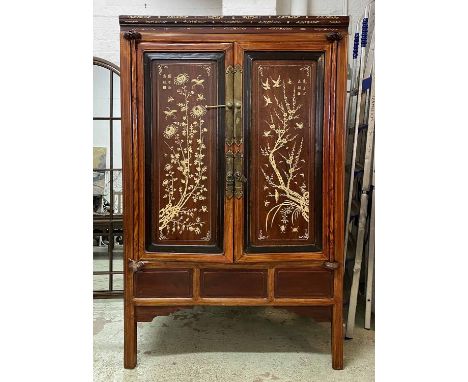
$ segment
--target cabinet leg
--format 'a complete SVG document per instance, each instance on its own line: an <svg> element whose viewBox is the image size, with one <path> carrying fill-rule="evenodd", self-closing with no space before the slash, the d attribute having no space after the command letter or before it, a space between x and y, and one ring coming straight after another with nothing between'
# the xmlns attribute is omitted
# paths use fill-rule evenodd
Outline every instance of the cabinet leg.
<svg viewBox="0 0 468 382"><path fill-rule="evenodd" d="M135 368L137 361L137 325L134 314L134 310L131 306L125 308L124 327L124 368L129 369Z"/></svg>
<svg viewBox="0 0 468 382"><path fill-rule="evenodd" d="M334 304L333 307L332 319L331 330L331 337L332 365L333 369L338 370L343 370L343 345L344 341L343 334L343 310L341 304Z"/></svg>

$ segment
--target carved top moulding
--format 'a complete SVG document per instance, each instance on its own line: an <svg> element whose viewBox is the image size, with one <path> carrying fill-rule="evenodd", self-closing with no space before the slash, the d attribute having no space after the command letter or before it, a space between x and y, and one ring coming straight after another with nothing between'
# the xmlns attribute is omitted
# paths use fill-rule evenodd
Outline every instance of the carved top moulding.
<svg viewBox="0 0 468 382"><path fill-rule="evenodd" d="M120 25L132 27L139 26L162 26L166 27L173 26L177 27L184 26L219 26L223 27L230 26L242 27L257 26L296 27L302 27L306 26L317 27L348 28L349 16L140 16L122 15L118 17Z"/></svg>

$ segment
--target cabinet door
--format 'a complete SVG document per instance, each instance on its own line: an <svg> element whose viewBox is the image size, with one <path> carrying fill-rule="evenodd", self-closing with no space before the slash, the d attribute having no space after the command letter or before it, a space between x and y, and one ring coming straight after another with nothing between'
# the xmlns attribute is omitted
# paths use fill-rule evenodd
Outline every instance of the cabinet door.
<svg viewBox="0 0 468 382"><path fill-rule="evenodd" d="M331 44L326 43L281 43L269 44L251 43L239 44L236 48L236 63L242 66L243 143L239 149L243 154L244 191L235 201L235 219L242 222L235 227L235 257L238 262L279 260L325 260L329 258L326 229L329 223L328 177L331 170L329 162L330 114L330 85L332 81L331 58Z"/></svg>
<svg viewBox="0 0 468 382"><path fill-rule="evenodd" d="M141 171L143 182L140 194L143 230L140 234L141 252L145 252L143 258L166 260L182 260L231 262L232 258L232 200L225 196L225 143L230 134L225 123L232 120L232 107L227 110L224 106L232 95L232 77L228 69L232 63L232 44L171 44L141 43L138 57L142 70L138 81L144 102L140 107L139 115L143 117L138 123L141 131Z"/></svg>

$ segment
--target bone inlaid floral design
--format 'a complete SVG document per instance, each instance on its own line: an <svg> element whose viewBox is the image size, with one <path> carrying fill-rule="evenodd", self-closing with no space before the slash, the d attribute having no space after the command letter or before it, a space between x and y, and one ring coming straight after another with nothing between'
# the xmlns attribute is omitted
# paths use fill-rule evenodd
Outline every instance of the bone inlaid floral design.
<svg viewBox="0 0 468 382"><path fill-rule="evenodd" d="M173 240L180 239L200 241L211 241L211 232L209 182L209 161L207 151L207 146L209 139L209 124L206 106L208 96L205 89L212 72L211 65L199 64L193 64L189 71L186 64L158 65L158 87L159 109L162 113L159 119L161 135L159 159L160 183L158 221L158 234L159 240Z"/></svg>
<svg viewBox="0 0 468 382"><path fill-rule="evenodd" d="M283 240L286 236L290 240L305 240L309 239L310 191L310 160L311 98L311 65L295 65L262 64L257 66L257 74L256 92L258 113L262 117L257 119L258 162L259 176L263 178L256 192L260 211L257 215L256 236L260 241Z"/></svg>

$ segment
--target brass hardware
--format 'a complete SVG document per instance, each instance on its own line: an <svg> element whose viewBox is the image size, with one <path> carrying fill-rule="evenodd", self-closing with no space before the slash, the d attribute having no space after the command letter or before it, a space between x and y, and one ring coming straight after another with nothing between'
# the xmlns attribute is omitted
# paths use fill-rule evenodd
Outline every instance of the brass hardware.
<svg viewBox="0 0 468 382"><path fill-rule="evenodd" d="M247 180L243 174L243 154L237 151L234 157L234 181L235 179L234 188L234 194L236 198L241 198L243 195L243 183L247 181Z"/></svg>
<svg viewBox="0 0 468 382"><path fill-rule="evenodd" d="M234 83L234 68L230 65L226 68L225 85L225 100L227 109L225 113L225 126L226 132L225 130L226 138L225 139L228 146L233 144L233 120L234 122L233 113L233 99L234 93L233 95L234 89L233 91Z"/></svg>
<svg viewBox="0 0 468 382"><path fill-rule="evenodd" d="M233 196L234 186L234 177L233 173L234 161L234 156L233 152L230 150L225 154L226 174L226 183L225 190L226 198L230 200Z"/></svg>
<svg viewBox="0 0 468 382"><path fill-rule="evenodd" d="M325 262L321 265L325 268L331 270L335 270L339 268L339 263L337 262Z"/></svg>
<svg viewBox="0 0 468 382"><path fill-rule="evenodd" d="M128 259L129 265L130 270L131 270L134 272L136 272L143 268L146 263L147 262L141 261L136 261L132 259Z"/></svg>
<svg viewBox="0 0 468 382"><path fill-rule="evenodd" d="M238 145L242 144L243 140L242 133L242 74L243 70L240 65L235 65L234 70L234 143Z"/></svg>
<svg viewBox="0 0 468 382"><path fill-rule="evenodd" d="M225 105L217 105L205 106L206 109L220 108L225 107L228 109L231 109L233 105L231 104L233 103L228 103Z"/></svg>

